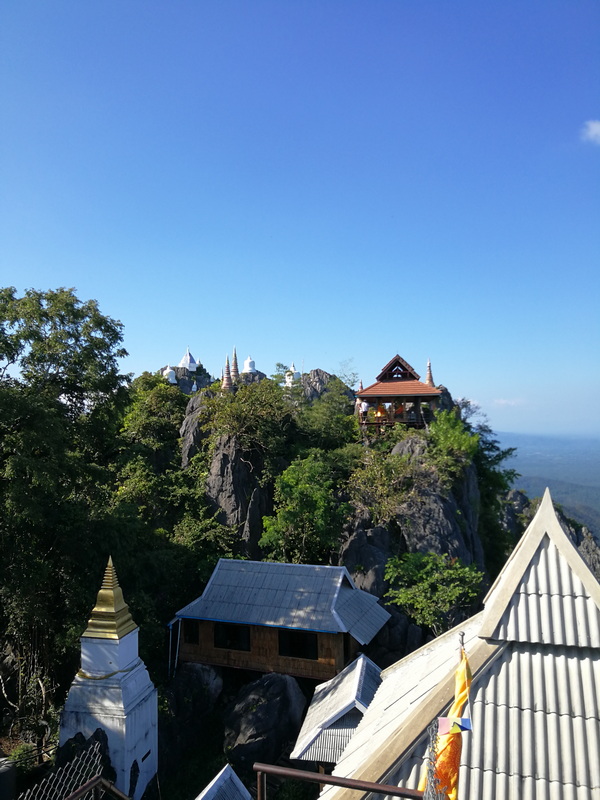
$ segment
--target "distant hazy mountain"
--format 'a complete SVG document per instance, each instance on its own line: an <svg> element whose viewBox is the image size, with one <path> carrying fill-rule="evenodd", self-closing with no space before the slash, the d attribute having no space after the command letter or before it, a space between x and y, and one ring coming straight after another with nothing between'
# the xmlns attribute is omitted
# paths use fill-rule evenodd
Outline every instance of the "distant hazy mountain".
<svg viewBox="0 0 600 800"><path fill-rule="evenodd" d="M514 484L515 488L523 489L530 498L538 496L549 486L553 499L562 505L566 513L587 526L598 538L600 534L600 438L545 436L514 433L497 433L502 447L517 447L516 457L506 464L521 474Z"/></svg>

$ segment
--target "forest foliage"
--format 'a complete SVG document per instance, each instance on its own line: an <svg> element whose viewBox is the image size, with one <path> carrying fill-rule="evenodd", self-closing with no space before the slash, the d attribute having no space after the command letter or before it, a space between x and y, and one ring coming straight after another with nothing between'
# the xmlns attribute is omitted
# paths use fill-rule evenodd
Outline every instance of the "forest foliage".
<svg viewBox="0 0 600 800"><path fill-rule="evenodd" d="M203 447L182 470L180 429L189 399L159 375L146 373L134 379L119 372L120 359L124 356L122 324L101 313L95 301L80 302L73 290L29 291L20 297L11 288L0 290L0 620L3 630L4 680L0 690L18 728L38 738L48 727L50 700L60 703L77 667L78 641L92 608L108 556L112 556L134 618L140 627L141 654L158 681L165 669L165 625L175 611L199 594L218 558L236 554L237 532L218 522L204 490L210 462L219 436L234 436L273 494L273 513L265 517L261 546L268 559L328 563L338 550L344 527L356 512L368 513L375 523L386 524L425 486L447 492L469 464L476 463L482 500L480 532L492 572L510 547L498 523L499 493L509 486L511 475L502 467L506 456L485 424L464 423L453 411L440 413L427 431L408 431L401 426L369 443L360 430L349 391L339 378L331 380L325 393L309 404L300 388L282 385L281 373L228 394L208 393L198 416L205 435ZM391 454L395 443L407 440L418 456Z"/></svg>

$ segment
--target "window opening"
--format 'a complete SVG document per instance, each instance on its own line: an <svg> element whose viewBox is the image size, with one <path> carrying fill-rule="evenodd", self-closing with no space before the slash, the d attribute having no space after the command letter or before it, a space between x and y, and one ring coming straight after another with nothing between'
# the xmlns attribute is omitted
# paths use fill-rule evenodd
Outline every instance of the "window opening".
<svg viewBox="0 0 600 800"><path fill-rule="evenodd" d="M246 625L241 625L219 622L215 622L214 627L214 646L217 648L244 651L251 651L250 634L250 627Z"/></svg>
<svg viewBox="0 0 600 800"><path fill-rule="evenodd" d="M284 656L314 660L318 660L318 639L317 634L313 632L293 630L279 630L279 655Z"/></svg>

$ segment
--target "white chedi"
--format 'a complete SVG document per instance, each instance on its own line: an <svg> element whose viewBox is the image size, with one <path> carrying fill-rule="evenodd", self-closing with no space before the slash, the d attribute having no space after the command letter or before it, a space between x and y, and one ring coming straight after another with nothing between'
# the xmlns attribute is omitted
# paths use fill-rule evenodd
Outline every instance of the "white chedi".
<svg viewBox="0 0 600 800"><path fill-rule="evenodd" d="M244 366L241 373L246 373L255 374L257 371L255 367L255 363L249 355L248 357L244 362Z"/></svg>
<svg viewBox="0 0 600 800"><path fill-rule="evenodd" d="M191 353L188 346L185 354L182 358L178 366L182 368L186 368L190 372L195 372L197 368L197 363Z"/></svg>
<svg viewBox="0 0 600 800"><path fill-rule="evenodd" d="M300 373L296 369L293 360L289 369L286 373L285 380L285 385L290 388L295 382L299 381L301 377Z"/></svg>
<svg viewBox="0 0 600 800"><path fill-rule="evenodd" d="M166 367L162 372L162 376L171 384L177 384L177 380L175 372L172 367Z"/></svg>
<svg viewBox="0 0 600 800"><path fill-rule="evenodd" d="M59 742L61 746L80 732L87 740L99 727L106 733L112 766L116 772L115 785L120 791L131 796L133 800L140 800L148 784L157 772L158 744L158 719L157 692L138 653L138 629L124 600L111 559L109 559L100 591L86 630L81 638L81 666L69 690L61 716Z"/></svg>

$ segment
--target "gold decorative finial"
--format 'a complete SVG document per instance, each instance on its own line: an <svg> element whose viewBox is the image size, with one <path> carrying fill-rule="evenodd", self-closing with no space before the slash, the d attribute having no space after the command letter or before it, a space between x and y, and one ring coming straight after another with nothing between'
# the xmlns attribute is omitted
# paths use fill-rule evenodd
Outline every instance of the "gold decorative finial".
<svg viewBox="0 0 600 800"><path fill-rule="evenodd" d="M429 386L434 387L434 381L433 379L430 360L428 360L427 365L427 371L426 375L425 384Z"/></svg>
<svg viewBox="0 0 600 800"><path fill-rule="evenodd" d="M115 569L111 557L109 557L101 588L98 593L96 603L83 636L87 637L107 639L119 639L137 628L132 618L127 605L124 600L122 591L119 585Z"/></svg>

